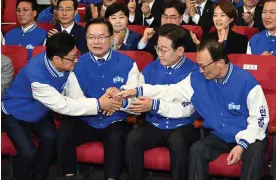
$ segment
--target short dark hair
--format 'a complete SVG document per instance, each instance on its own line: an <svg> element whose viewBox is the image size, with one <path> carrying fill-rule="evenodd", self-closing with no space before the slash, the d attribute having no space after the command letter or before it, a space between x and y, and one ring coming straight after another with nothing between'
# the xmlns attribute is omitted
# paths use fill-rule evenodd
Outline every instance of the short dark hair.
<svg viewBox="0 0 276 180"><path fill-rule="evenodd" d="M174 24L163 24L159 29L159 36L161 36L166 37L172 41L172 47L173 49L177 49L179 47L183 47L186 49L189 44L187 44L189 36L189 32L181 26Z"/></svg>
<svg viewBox="0 0 276 180"><path fill-rule="evenodd" d="M46 54L47 56L51 61L54 56L66 56L69 52L73 50L77 43L76 39L71 35L67 33L59 32L48 38L46 42Z"/></svg>
<svg viewBox="0 0 276 180"><path fill-rule="evenodd" d="M215 5L215 9L218 5L220 8L230 19L233 18L233 20L229 25L230 29L235 25L237 18L237 10L233 4L234 3L232 3L228 0L220 0L216 6Z"/></svg>
<svg viewBox="0 0 276 180"><path fill-rule="evenodd" d="M78 4L77 0L58 0L57 4L57 8L59 6L60 2L65 1L72 1L73 2L74 10L77 10Z"/></svg>
<svg viewBox="0 0 276 180"><path fill-rule="evenodd" d="M114 3L109 6L107 8L105 12L105 18L107 19L114 14L120 11L122 11L123 12L125 16L129 17L129 11L128 7L124 4L120 3Z"/></svg>
<svg viewBox="0 0 276 180"><path fill-rule="evenodd" d="M18 7L19 3L24 2L26 2L31 3L32 7L32 11L33 10L37 11L37 2L34 0L17 0L16 5L16 9Z"/></svg>
<svg viewBox="0 0 276 180"><path fill-rule="evenodd" d="M103 18L99 17L100 18L95 18L91 20L86 24L85 29L86 34L87 32L87 31L90 25L97 24L104 24L107 28L110 35L113 35L113 28L111 23L107 20Z"/></svg>
<svg viewBox="0 0 276 180"><path fill-rule="evenodd" d="M229 59L227 57L226 49L223 44L224 43L221 43L216 40L204 40L200 45L198 49L198 52L200 52L206 49L207 49L210 54L211 57L213 61L218 61L222 59L224 59L226 65L227 64L229 63Z"/></svg>
<svg viewBox="0 0 276 180"><path fill-rule="evenodd" d="M163 5L162 12L162 14L164 14L166 9L171 8L175 8L176 10L180 15L181 17L184 13L185 9L185 4L176 0L168 0L170 1L166 1Z"/></svg>

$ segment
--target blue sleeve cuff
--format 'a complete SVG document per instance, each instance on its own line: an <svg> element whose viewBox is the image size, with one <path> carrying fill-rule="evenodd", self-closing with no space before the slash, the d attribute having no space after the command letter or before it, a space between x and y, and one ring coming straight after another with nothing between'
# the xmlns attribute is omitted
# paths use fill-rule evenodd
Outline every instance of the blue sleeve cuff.
<svg viewBox="0 0 276 180"><path fill-rule="evenodd" d="M137 92L136 97L144 96L143 95L143 90L142 86L138 87L137 86L136 91Z"/></svg>
<svg viewBox="0 0 276 180"><path fill-rule="evenodd" d="M158 99L153 99L152 103L152 107L151 110L156 111L158 111L160 106L160 100Z"/></svg>
<svg viewBox="0 0 276 180"><path fill-rule="evenodd" d="M127 107L129 102L127 101L129 100L125 99L122 101L122 108L126 108Z"/></svg>
<svg viewBox="0 0 276 180"><path fill-rule="evenodd" d="M241 139L238 144L240 146L244 149L246 149L247 148L249 144L245 139Z"/></svg>
<svg viewBox="0 0 276 180"><path fill-rule="evenodd" d="M97 100L97 112L101 111L100 110L100 103L98 98Z"/></svg>

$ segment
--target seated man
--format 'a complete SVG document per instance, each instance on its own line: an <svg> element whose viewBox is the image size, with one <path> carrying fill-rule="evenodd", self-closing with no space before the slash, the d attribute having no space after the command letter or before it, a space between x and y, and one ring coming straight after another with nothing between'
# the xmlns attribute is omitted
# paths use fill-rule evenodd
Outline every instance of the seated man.
<svg viewBox="0 0 276 180"><path fill-rule="evenodd" d="M82 117L76 117L74 122L67 121L62 123L58 133L58 148L59 162L62 174L66 176L67 179L76 179L75 175L77 172L77 166L76 147L90 141L102 141L104 148L104 179L119 180L121 171L124 164L125 136L133 126L127 122L128 114L122 111L117 112L113 111L109 112L102 112L97 115ZM76 75L82 89L87 97L99 97L107 91L114 92L119 92L118 88L124 85L134 88L138 85L139 77L139 71L135 62L127 56L113 50L111 50L113 30L111 23L103 18L97 18L90 21L86 27L86 35L89 52L83 55L79 59L79 63L75 70ZM122 101L122 110L125 110L130 102L126 101Z"/></svg>
<svg viewBox="0 0 276 180"><path fill-rule="evenodd" d="M76 38L77 42L77 48L81 53L82 54L86 53L88 51L86 43L85 35L85 31L83 27L80 25L74 22L74 18L77 12L77 10L78 4L76 0L58 0L57 5L57 16L60 24L56 24L55 29L53 29L48 32L48 37L49 37L58 32L65 32L70 34Z"/></svg>
<svg viewBox="0 0 276 180"><path fill-rule="evenodd" d="M5 95L5 90L9 87L12 80L14 76L14 72L12 62L10 58L1 54L1 96L3 97L4 93Z"/></svg>
<svg viewBox="0 0 276 180"><path fill-rule="evenodd" d="M211 129L211 134L197 142L190 149L188 170L189 180L205 180L208 176L208 172L209 162L215 160L221 153L230 152L226 164L231 165L236 164L242 159L243 163L240 178L242 180L260 180L263 172L267 142L266 133L269 120L269 115L268 106L262 88L253 76L249 72L234 65L227 59L225 50L222 44L216 41L206 41L200 45L197 56L197 62L201 71L194 71L183 80L177 84L169 85L154 85L145 84L140 87L122 92L117 95L125 97L134 96L146 96L154 98L161 98L170 101L187 101L192 103L196 110L204 120L203 123L204 127ZM158 107L162 107L162 100Z"/></svg>
<svg viewBox="0 0 276 180"><path fill-rule="evenodd" d="M147 112L146 120L148 121L147 125L132 130L127 136L126 149L126 163L131 180L139 180L143 179L144 155L144 151L161 145L167 147L170 153L170 163L172 178L174 180L183 180L187 178L189 148L194 142L200 138L200 134L199 129L195 129L193 123L193 118L189 116L195 111L191 104L181 101L165 102L160 107L160 99L153 99L145 97L141 97L128 108L137 113ZM150 64L143 70L140 81L144 84L145 83L154 85L157 84L172 84L179 82L186 77L193 71L198 69L196 65L192 61L185 57L184 52L188 44L185 40L190 34L181 27L173 24L166 24L159 29L158 45L155 47L158 55L158 60Z"/></svg>
<svg viewBox="0 0 276 180"><path fill-rule="evenodd" d="M79 116L96 115L100 109L108 111L117 111L122 104L110 99L106 93L101 98L86 98L81 90L73 70L77 59L76 41L72 36L66 33L57 33L48 39L46 46L46 52L37 56L27 65L19 73L10 87L6 92L2 102L2 115L6 116L2 122L2 126L4 130L10 138L16 149L17 154L13 162L13 175L16 180L28 180L32 172L32 179L40 180L46 179L48 171L54 159L56 150L56 128L53 119L51 110L64 115ZM38 150L32 140L32 135L28 132L30 131L39 139Z"/></svg>
<svg viewBox="0 0 276 180"><path fill-rule="evenodd" d="M51 6L45 9L39 13L37 20L37 22L44 22L52 24L54 24L58 23L57 12L57 0L50 0L51 2ZM80 22L81 19L79 14L77 13L74 18L74 20L76 23Z"/></svg>
<svg viewBox="0 0 276 180"><path fill-rule="evenodd" d="M265 2L263 9L262 16L262 20L266 30L263 31L254 35L249 41L247 49L247 54L266 55L270 56L271 55L276 56L276 0L269 0Z"/></svg>
<svg viewBox="0 0 276 180"><path fill-rule="evenodd" d="M15 28L9 31L5 36L5 45L17 45L25 47L28 51L28 60L30 60L32 56L32 51L35 46L43 45L44 40L47 36L47 32L44 30L38 27L36 21L35 23L35 18L37 14L37 7L35 2L31 0L18 0L16 4L16 12L19 24L21 25L21 27Z"/></svg>
<svg viewBox="0 0 276 180"><path fill-rule="evenodd" d="M165 24L173 24L180 25L182 22L182 16L184 12L184 7L186 6L182 3L174 0L170 0L170 1L165 2L162 8L161 25L161 26ZM157 56L156 51L154 47L157 45L158 35L158 27L154 28L146 28L144 32L144 34L140 41L138 45L138 49L149 52L151 54L156 58ZM184 37L186 38L185 42L187 45L185 48L185 52L196 52L196 46L192 39L190 35Z"/></svg>

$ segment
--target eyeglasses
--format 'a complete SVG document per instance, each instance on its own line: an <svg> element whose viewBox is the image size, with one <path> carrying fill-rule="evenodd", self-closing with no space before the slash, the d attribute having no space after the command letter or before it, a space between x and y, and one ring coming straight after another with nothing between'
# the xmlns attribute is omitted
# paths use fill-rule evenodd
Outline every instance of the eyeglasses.
<svg viewBox="0 0 276 180"><path fill-rule="evenodd" d="M168 16L163 14L162 16L162 20L163 19L167 21L168 19L172 21L176 21L180 16Z"/></svg>
<svg viewBox="0 0 276 180"><path fill-rule="evenodd" d="M77 54L75 54L73 58L73 59L68 58L63 56L60 56L61 58L72 62L76 62L75 61L77 58Z"/></svg>
<svg viewBox="0 0 276 180"><path fill-rule="evenodd" d="M58 7L57 11L61 13L68 13L73 11L75 9L70 8L66 8L66 9L59 7Z"/></svg>
<svg viewBox="0 0 276 180"><path fill-rule="evenodd" d="M99 37L93 36L86 36L87 39L91 41L95 41L96 40L101 43L104 43L107 38L111 36L112 35L107 35L109 36L97 36Z"/></svg>
<svg viewBox="0 0 276 180"><path fill-rule="evenodd" d="M32 11L32 9L27 9L23 8L25 9L16 9L16 13L19 14L22 12L22 14L26 14L30 11Z"/></svg>
<svg viewBox="0 0 276 180"><path fill-rule="evenodd" d="M173 49L164 50L164 49L157 47L159 46L154 46L155 49L157 54L160 52L162 56L163 55L164 56L167 52L173 50Z"/></svg>
<svg viewBox="0 0 276 180"><path fill-rule="evenodd" d="M201 66L196 62L197 65L204 70L205 70L205 68L209 66L215 62L217 61L212 61L212 62L204 66Z"/></svg>

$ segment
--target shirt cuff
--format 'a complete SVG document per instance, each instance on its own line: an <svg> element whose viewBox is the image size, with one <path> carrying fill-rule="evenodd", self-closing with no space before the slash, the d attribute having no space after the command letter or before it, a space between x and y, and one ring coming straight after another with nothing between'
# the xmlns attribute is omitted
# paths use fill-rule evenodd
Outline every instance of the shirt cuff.
<svg viewBox="0 0 276 180"><path fill-rule="evenodd" d="M248 147L249 143L244 139L240 139L239 143L237 144L240 146L244 149L246 149Z"/></svg>
<svg viewBox="0 0 276 180"><path fill-rule="evenodd" d="M147 45L147 43L142 42L144 41L139 41L138 46L139 51L140 50L145 48Z"/></svg>
<svg viewBox="0 0 276 180"><path fill-rule="evenodd" d="M183 20L186 24L190 22L189 21L190 16L188 14L184 13L183 18Z"/></svg>
<svg viewBox="0 0 276 180"><path fill-rule="evenodd" d="M136 97L144 96L143 95L143 90L142 86L138 87L136 89L137 94L136 92Z"/></svg>
<svg viewBox="0 0 276 180"><path fill-rule="evenodd" d="M122 102L122 108L124 108L125 109L128 105L128 99L124 99Z"/></svg>
<svg viewBox="0 0 276 180"><path fill-rule="evenodd" d="M100 103L98 98L97 100L97 112L101 111L100 110Z"/></svg>
<svg viewBox="0 0 276 180"><path fill-rule="evenodd" d="M158 112L160 105L160 100L158 99L153 99L152 104L151 110L154 111Z"/></svg>

